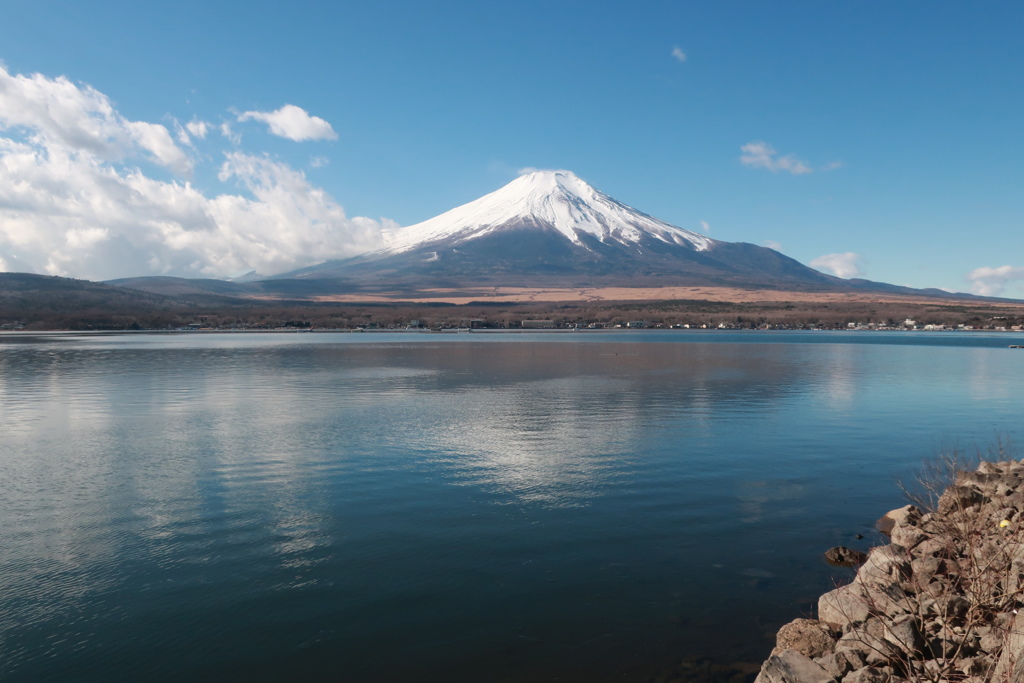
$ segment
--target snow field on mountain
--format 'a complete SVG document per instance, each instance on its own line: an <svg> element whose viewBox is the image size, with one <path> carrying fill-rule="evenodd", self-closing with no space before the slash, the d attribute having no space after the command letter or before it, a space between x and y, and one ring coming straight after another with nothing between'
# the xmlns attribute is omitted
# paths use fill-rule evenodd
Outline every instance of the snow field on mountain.
<svg viewBox="0 0 1024 683"><path fill-rule="evenodd" d="M412 250L422 245L445 241L466 241L505 229L520 229L527 225L553 228L574 244L581 244L580 233L588 233L603 242L613 241L628 245L638 243L647 237L704 251L714 245L714 240L654 218L621 203L594 188L569 171L539 171L523 175L496 191L421 223L385 234L385 246L379 254L396 254Z"/></svg>

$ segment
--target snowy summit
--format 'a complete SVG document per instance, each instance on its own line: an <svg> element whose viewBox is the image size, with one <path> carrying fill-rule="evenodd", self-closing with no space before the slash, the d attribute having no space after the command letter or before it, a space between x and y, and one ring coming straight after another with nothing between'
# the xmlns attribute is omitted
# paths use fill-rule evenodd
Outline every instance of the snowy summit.
<svg viewBox="0 0 1024 683"><path fill-rule="evenodd" d="M535 171L521 176L496 191L423 222L386 234L383 254L396 254L409 251L423 245L439 242L460 243L505 230L522 228L527 224L539 229L554 229L575 245L584 245L581 235L592 236L602 243L617 242L626 245L635 245L648 238L701 251L709 249L715 240L675 226L647 215L614 199L594 188L569 170Z"/></svg>

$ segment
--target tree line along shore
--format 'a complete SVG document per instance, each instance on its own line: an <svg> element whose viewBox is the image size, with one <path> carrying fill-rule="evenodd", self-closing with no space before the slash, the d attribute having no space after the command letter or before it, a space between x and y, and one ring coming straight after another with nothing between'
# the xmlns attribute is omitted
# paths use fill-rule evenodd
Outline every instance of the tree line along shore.
<svg viewBox="0 0 1024 683"><path fill-rule="evenodd" d="M0 328L11 330L161 330L187 328L231 329L405 329L412 328L435 329L466 328L496 329L626 327L713 329L960 329L1019 331L1024 327L1024 307L980 305L828 303L733 303L701 300L584 304L542 304L520 303L447 305L394 303L371 304L245 301L230 304L180 301L90 300L73 297L34 296L12 297L0 292Z"/></svg>

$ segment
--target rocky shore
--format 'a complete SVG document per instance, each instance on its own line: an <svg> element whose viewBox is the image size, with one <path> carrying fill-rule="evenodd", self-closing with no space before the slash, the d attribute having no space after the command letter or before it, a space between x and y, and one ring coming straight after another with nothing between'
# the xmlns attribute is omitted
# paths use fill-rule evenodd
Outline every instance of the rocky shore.
<svg viewBox="0 0 1024 683"><path fill-rule="evenodd" d="M893 683L903 682L1024 683L1024 616L1017 613L1024 605L1024 462L983 462L975 472L961 472L928 510L910 505L890 512L880 520L879 529L888 535L891 543L871 549L852 582L823 595L818 602L818 619L797 619L778 630L776 647L763 665L755 683Z"/></svg>

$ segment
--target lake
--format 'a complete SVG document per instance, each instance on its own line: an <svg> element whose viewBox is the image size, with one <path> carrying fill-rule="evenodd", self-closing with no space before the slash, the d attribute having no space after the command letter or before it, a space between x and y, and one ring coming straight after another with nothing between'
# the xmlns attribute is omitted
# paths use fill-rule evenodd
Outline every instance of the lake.
<svg viewBox="0 0 1024 683"><path fill-rule="evenodd" d="M879 540L872 523L886 510L906 504L898 484L949 443L972 449L1020 433L1024 366L1022 334L636 331L580 333L7 334L0 339L0 679L11 681L299 680L364 681L686 681L712 666L718 680L744 680L769 652L778 625L811 612L819 595L845 576L820 557L833 544L865 549Z"/></svg>

